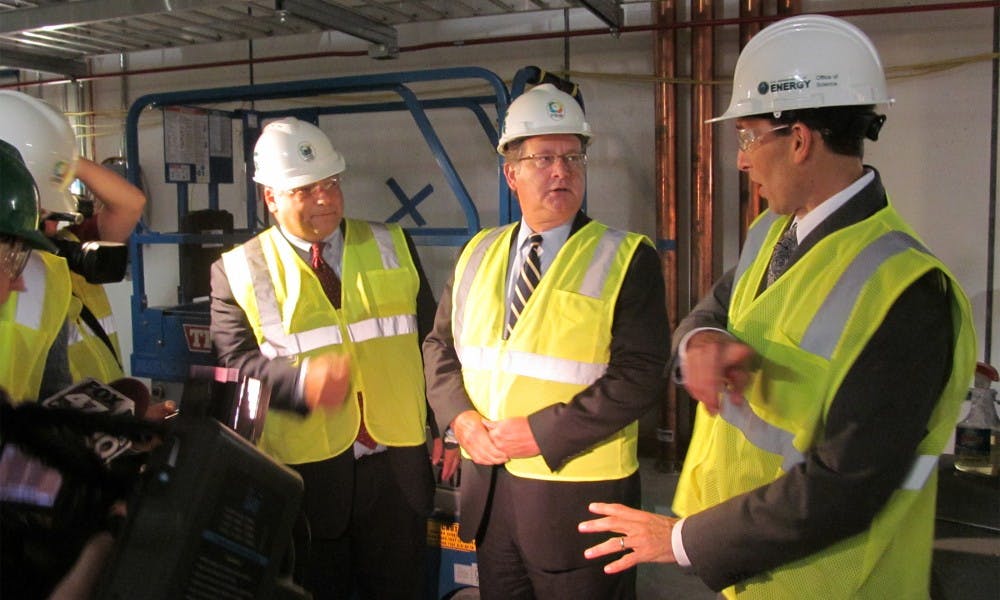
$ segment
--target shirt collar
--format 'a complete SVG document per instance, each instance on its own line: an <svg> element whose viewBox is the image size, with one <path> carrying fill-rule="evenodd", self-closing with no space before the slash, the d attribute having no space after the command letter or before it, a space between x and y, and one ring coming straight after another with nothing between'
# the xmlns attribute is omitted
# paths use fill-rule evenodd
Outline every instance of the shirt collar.
<svg viewBox="0 0 1000 600"><path fill-rule="evenodd" d="M799 243L822 222L857 194L875 178L874 170L866 168L864 174L850 185L821 203L804 217L796 220L797 226L796 232Z"/></svg>
<svg viewBox="0 0 1000 600"><path fill-rule="evenodd" d="M574 221L570 220L567 223L540 233L543 239L542 246L544 250L543 257L547 254L549 257L553 257L567 240ZM522 218L520 225L516 241L515 248L519 251L523 248L528 238L533 232Z"/></svg>
<svg viewBox="0 0 1000 600"><path fill-rule="evenodd" d="M340 258L342 254L343 242L343 235L339 226L328 236L323 241L327 244L324 248L323 256L327 263L334 266L336 271L339 266ZM313 243L293 235L279 225L278 229L288 242L298 249L309 255Z"/></svg>

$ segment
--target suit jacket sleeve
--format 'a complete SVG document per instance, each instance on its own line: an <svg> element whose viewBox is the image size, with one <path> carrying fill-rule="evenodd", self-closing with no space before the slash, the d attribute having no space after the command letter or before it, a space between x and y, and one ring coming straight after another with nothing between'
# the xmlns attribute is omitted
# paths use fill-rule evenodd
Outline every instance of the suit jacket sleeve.
<svg viewBox="0 0 1000 600"><path fill-rule="evenodd" d="M296 393L299 369L286 359L270 359L262 354L246 314L235 300L221 258L211 266L211 314L210 331L214 349L220 364L226 367L238 369L241 374L259 379L271 387L271 408L303 412L306 406Z"/></svg>
<svg viewBox="0 0 1000 600"><path fill-rule="evenodd" d="M683 544L695 571L714 591L815 553L866 528L908 472L932 411L950 373L953 342L949 297L936 270L917 281L897 299L887 316L847 374L832 403L820 442L806 454L805 461L772 483L686 518L683 530Z"/></svg>
<svg viewBox="0 0 1000 600"><path fill-rule="evenodd" d="M422 343L432 329L437 308L437 304L429 282L424 271L415 245L410 235L404 231L407 245L419 278L419 287L416 302L418 333L418 344ZM441 437L440 432L444 430L438 428L433 409L428 402L427 424L430 429L432 438Z"/></svg>
<svg viewBox="0 0 1000 600"><path fill-rule="evenodd" d="M452 296L454 273L445 285L440 297L431 330L424 339L422 346L427 397L439 431L445 431L457 415L467 410L476 410L465 389L461 369L461 363L456 353L451 326Z"/></svg>

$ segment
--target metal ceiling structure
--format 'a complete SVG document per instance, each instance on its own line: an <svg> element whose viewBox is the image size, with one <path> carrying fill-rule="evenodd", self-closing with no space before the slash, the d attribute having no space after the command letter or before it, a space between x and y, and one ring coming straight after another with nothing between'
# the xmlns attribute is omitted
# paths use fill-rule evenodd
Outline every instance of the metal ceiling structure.
<svg viewBox="0 0 1000 600"><path fill-rule="evenodd" d="M396 27L401 24L583 7L589 10L612 30L621 29L623 18L622 0L89 0L0 0L0 67L40 71L77 77L89 74L87 59L97 56L238 40L249 40L324 31L339 31L369 42L369 55L378 58L394 56L398 51Z"/></svg>

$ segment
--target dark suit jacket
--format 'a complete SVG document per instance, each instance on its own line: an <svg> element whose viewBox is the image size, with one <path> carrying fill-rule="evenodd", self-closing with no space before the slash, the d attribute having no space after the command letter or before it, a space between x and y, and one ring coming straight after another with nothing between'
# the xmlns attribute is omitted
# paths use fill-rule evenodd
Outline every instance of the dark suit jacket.
<svg viewBox="0 0 1000 600"><path fill-rule="evenodd" d="M670 342L665 306L665 292L659 258L654 248L642 244L632 257L615 308L609 364L605 375L587 388L527 417L546 464L555 470L571 458L640 417L660 400L665 382L662 373ZM554 569L578 567L587 563L582 551L608 535L584 535L577 532L577 524L594 516L586 510L589 502L622 502L636 507L640 503L638 473L620 480L585 483L563 483L509 477L518 501L518 535L529 561ZM441 428L447 427L459 413L475 409L463 386L460 362L455 352L451 326L452 284L450 280L443 291L432 331L423 344L428 397ZM468 541L481 534L494 486L494 466L481 466L464 459L460 489L460 536ZM571 235L591 219L580 213L574 221Z"/></svg>
<svg viewBox="0 0 1000 600"><path fill-rule="evenodd" d="M238 368L241 373L263 380L272 388L270 409L303 411L302 401L295 394L299 371L297 367L282 359L270 360L261 353L245 313L235 300L221 258L211 266L211 337L220 362L224 366ZM348 524L354 480L353 450L349 450L326 461L293 466L303 477L305 488L303 504L310 523L313 537L338 537ZM387 451L397 482L413 508L420 514L430 514L433 507L434 482L426 445L410 447L390 447ZM418 339L423 339L433 322L436 304L411 239L407 235L407 243L420 277L420 286L417 299ZM300 257L308 264L308 257L300 252Z"/></svg>
<svg viewBox="0 0 1000 600"><path fill-rule="evenodd" d="M683 543L694 570L712 589L719 590L742 580L809 555L865 529L906 475L933 409L951 371L953 339L949 296L941 272L935 271L918 280L899 297L847 375L833 401L819 442L807 453L805 461L774 482L687 518L683 527ZM888 204L878 172L874 181L824 221L802 241L788 264L792 264L826 235L867 218ZM696 327L725 328L734 274L730 270L679 325L674 335L677 340Z"/></svg>

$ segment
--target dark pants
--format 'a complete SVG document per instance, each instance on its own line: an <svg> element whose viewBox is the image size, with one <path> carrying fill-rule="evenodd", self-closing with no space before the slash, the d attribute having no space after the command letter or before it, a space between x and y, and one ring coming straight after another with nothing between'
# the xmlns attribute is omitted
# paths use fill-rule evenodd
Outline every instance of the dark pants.
<svg viewBox="0 0 1000 600"><path fill-rule="evenodd" d="M579 568L556 571L543 569L527 560L516 533L519 501L510 490L510 474L499 468L487 522L477 542L477 555L481 600L634 600L636 596L636 570L632 569L616 575L604 574L604 561L594 561ZM558 545L558 540L551 540Z"/></svg>
<svg viewBox="0 0 1000 600"><path fill-rule="evenodd" d="M425 517L416 513L407 501L392 475L386 452L355 461L354 493L348 528L342 536L332 539L313 536L310 546L306 587L316 600L349 600L356 597L362 600L423 600L425 585L425 558L427 546L427 522Z"/></svg>

